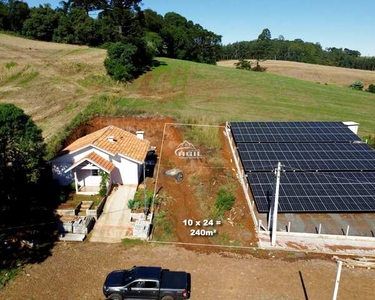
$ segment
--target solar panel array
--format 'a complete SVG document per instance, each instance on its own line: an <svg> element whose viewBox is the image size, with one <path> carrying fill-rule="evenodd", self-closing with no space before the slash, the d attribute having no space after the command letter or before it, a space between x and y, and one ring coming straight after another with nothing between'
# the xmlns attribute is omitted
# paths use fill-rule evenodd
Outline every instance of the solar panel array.
<svg viewBox="0 0 375 300"><path fill-rule="evenodd" d="M238 149L245 171L249 172L258 171L272 171L279 161L283 164L285 169L293 171L297 170L314 171L318 170L322 171L363 170L370 170L375 171L375 151L366 144L352 143L259 143L239 143Z"/></svg>
<svg viewBox="0 0 375 300"><path fill-rule="evenodd" d="M351 172L347 173L326 173L322 172L306 173L302 173L287 172L281 174L281 181L279 193L279 212L320 212L333 211L352 212L375 211L375 200L374 196L375 186L375 173L355 173ZM273 198L273 187L275 183L275 178L274 174L268 172L266 173L248 173L248 180L255 198L257 207L259 212L268 212Z"/></svg>
<svg viewBox="0 0 375 300"><path fill-rule="evenodd" d="M289 142L293 143L300 142L339 142L360 141L360 138L350 130L349 130L347 126L340 122L275 122L275 124L271 122L257 122L253 123L245 122L231 122L231 127L236 143L250 143L273 142Z"/></svg>
<svg viewBox="0 0 375 300"><path fill-rule="evenodd" d="M275 182L274 170L278 162L282 162L283 166L280 183L279 212L362 212L375 211L375 151L367 145L360 142L360 138L341 122L233 122L230 127L244 168L247 173L249 183L259 212L268 212L272 201Z"/></svg>

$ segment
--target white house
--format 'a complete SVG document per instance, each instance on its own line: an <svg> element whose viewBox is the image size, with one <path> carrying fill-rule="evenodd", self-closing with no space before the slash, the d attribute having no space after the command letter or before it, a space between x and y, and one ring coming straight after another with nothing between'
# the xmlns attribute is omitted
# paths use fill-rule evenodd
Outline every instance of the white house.
<svg viewBox="0 0 375 300"><path fill-rule="evenodd" d="M67 147L56 157L50 161L54 179L58 180L60 185L67 185L75 181L76 193L89 194L93 194L98 193L101 179L100 170L109 174L109 184L138 184L142 175L144 162L150 147L150 142L143 139L143 131L138 131L136 135L119 128L111 125L78 139Z"/></svg>

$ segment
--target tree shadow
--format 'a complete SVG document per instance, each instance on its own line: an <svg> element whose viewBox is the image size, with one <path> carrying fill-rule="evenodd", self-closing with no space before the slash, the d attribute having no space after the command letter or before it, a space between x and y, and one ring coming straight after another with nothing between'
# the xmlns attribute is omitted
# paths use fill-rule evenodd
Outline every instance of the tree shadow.
<svg viewBox="0 0 375 300"><path fill-rule="evenodd" d="M43 179L37 184L25 186L19 186L20 191L15 199L8 199L7 205L2 204L0 211L0 286L5 284L25 265L30 264L41 263L51 255L51 251L57 240L57 227L59 220L58 216L54 214L54 208L52 199L57 196L52 183L47 174L43 174Z"/></svg>
<svg viewBox="0 0 375 300"><path fill-rule="evenodd" d="M302 273L303 272L299 271L299 275L301 282L301 284L303 289L305 300L308 300L308 296L305 284L304 285L303 275L302 277Z"/></svg>

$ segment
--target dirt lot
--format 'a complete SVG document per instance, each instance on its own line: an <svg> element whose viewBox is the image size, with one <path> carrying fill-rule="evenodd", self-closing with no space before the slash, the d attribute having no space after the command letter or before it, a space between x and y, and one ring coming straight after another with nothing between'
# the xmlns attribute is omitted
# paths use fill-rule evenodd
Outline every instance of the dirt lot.
<svg viewBox="0 0 375 300"><path fill-rule="evenodd" d="M166 125L165 129L164 142L162 147L164 123L173 123L177 121L167 117L157 116L151 118L143 117L130 117L122 118L98 117L91 120L88 124L77 129L66 143L68 143L85 134L90 133L111 124L134 133L138 130L144 130L146 139L150 140L152 146L157 146L158 163L161 169L156 168L152 178L147 179L147 188L152 191L160 191L164 198L160 203L157 212L165 212L168 220L171 224L171 235L166 237L161 229L156 226L154 238L158 240L162 240L192 243L219 244L242 246L256 246L254 228L246 201L242 190L237 179L234 164L231 160L231 154L228 143L222 133L223 127L211 128L213 133L218 133L218 143L222 146L218 151L212 151L204 147L199 148L201 155L201 159L189 160L179 158L174 152L183 141L186 134L186 126L180 126ZM230 186L236 198L232 213L227 212L221 224L208 227L195 226L195 221L200 221L212 219L216 222L212 213L218 190L224 186ZM164 171L175 167L182 169L185 177L180 183L172 178L163 175ZM190 229L218 230L214 236L191 236ZM194 221L194 226L185 226L182 221L190 219Z"/></svg>
<svg viewBox="0 0 375 300"><path fill-rule="evenodd" d="M287 61L282 61L269 60L261 62L261 66L266 67L267 71L265 72L273 73L284 76L309 81L316 83L334 85L347 87L354 81L359 80L363 82L366 88L370 84L375 82L375 72L373 71L360 70L336 67L327 66ZM233 67L237 60L218 61L217 66Z"/></svg>
<svg viewBox="0 0 375 300"><path fill-rule="evenodd" d="M161 246L149 245L136 247L127 250L119 244L84 243L60 243L53 248L52 256L42 263L28 267L22 273L0 292L0 298L5 300L18 299L104 299L101 289L106 274L114 269L128 268L134 265L152 265L161 266L174 270L186 270L192 274L192 300L233 299L243 300L248 299L320 299L331 299L336 275L336 264L330 261L316 260L294 260L284 261L276 259L259 259L247 254L223 253L212 253L196 252L172 246ZM375 295L373 288L375 270L343 268L340 285L339 299L374 299Z"/></svg>

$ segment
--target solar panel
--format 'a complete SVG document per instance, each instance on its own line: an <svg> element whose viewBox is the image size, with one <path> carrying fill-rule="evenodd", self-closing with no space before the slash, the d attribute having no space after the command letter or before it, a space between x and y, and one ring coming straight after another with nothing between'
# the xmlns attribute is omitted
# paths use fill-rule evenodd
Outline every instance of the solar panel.
<svg viewBox="0 0 375 300"><path fill-rule="evenodd" d="M360 138L355 134L345 125L341 122L231 122L231 129L236 143L250 143L273 142L343 142L360 141Z"/></svg>
<svg viewBox="0 0 375 300"><path fill-rule="evenodd" d="M244 128L294 128L298 127L307 128L345 128L348 126L341 122L337 121L335 122L331 122L317 121L313 122L299 121L298 122L294 121L295 122L231 122L231 126L233 127Z"/></svg>
<svg viewBox="0 0 375 300"><path fill-rule="evenodd" d="M358 172L326 173L322 172L306 173L282 172L280 182L279 212L350 212L375 212L375 172ZM275 179L275 175L270 172L257 173L247 173L249 183L259 212L268 212L273 199L273 192Z"/></svg>
<svg viewBox="0 0 375 300"><path fill-rule="evenodd" d="M248 172L261 171L269 171L273 170L279 161L284 165L284 169L291 171L300 170L313 171L317 170L324 171L363 171L361 170L375 171L375 151L366 144L362 143L269 143L238 143L238 151L243 164L244 169Z"/></svg>

